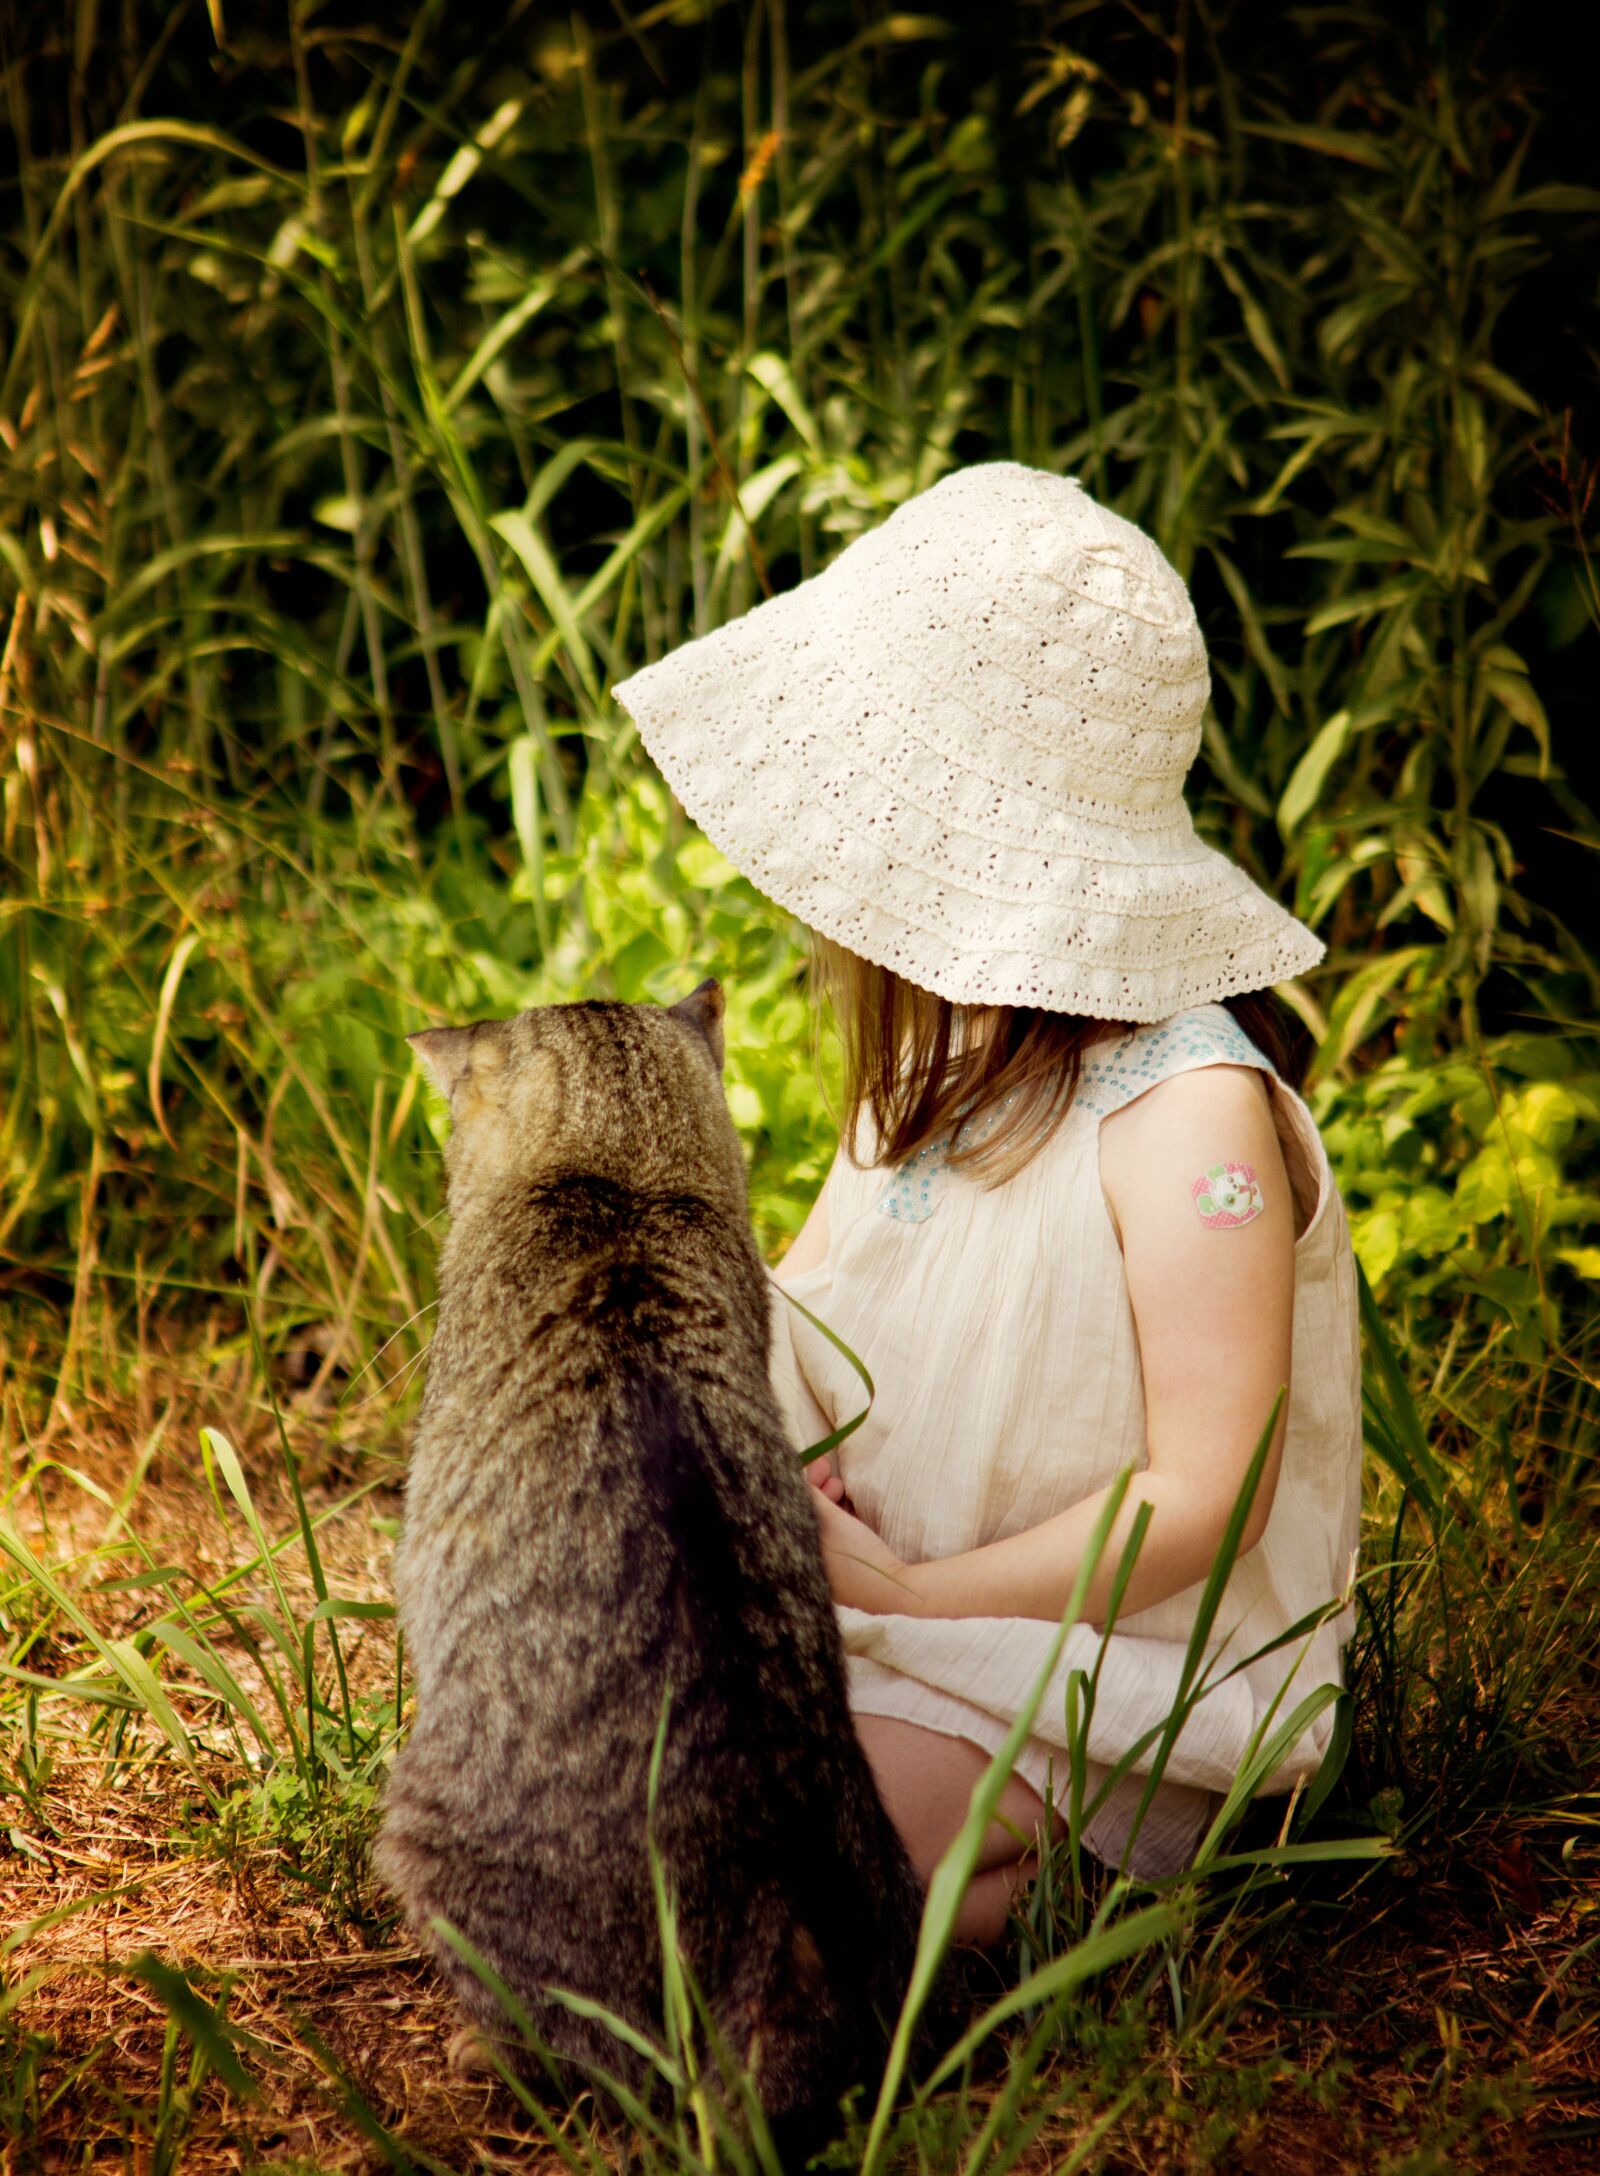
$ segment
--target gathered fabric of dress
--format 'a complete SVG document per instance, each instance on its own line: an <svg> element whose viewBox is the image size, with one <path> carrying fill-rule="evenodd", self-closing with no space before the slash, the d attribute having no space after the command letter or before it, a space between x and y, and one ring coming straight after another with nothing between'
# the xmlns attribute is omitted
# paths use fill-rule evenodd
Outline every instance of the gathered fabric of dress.
<svg viewBox="0 0 1600 2176"><path fill-rule="evenodd" d="M1357 1284L1346 1214L1312 1113L1221 1004L1204 1004L1091 1046L1062 1126L1020 1170L993 1187L948 1165L945 1143L930 1144L896 1172L862 1167L841 1147L826 1179L827 1259L773 1286L773 1384L797 1445L810 1445L861 1411L866 1392L850 1362L783 1297L788 1291L859 1354L876 1384L870 1415L834 1454L854 1509L906 1563L948 1557L1035 1526L1147 1462L1140 1350L1118 1240L1100 1182L1099 1130L1102 1119L1173 1074L1220 1063L1262 1070L1295 1201L1295 1292L1287 1426L1276 1493L1263 1537L1232 1569L1207 1651L1210 1686L1184 1721L1144 1820L1135 1824L1154 1745L1084 1821L1082 1843L1103 1861L1151 1878L1186 1865L1243 1763L1317 1686L1342 1683L1341 1648L1352 1627L1362 1451ZM855 1712L903 1719L996 1751L1037 1681L1059 1627L1023 1617L928 1619L839 1607ZM1068 1673L1100 1671L1087 1730L1086 1810L1114 1764L1173 1710L1202 1593L1199 1585L1121 1619L1107 1637L1085 1624L1071 1630L1015 1770L1061 1810L1068 1800ZM1316 1773L1333 1733L1329 1702L1257 1787L1283 1793ZM861 1152L870 1156L870 1120L863 1118Z"/></svg>

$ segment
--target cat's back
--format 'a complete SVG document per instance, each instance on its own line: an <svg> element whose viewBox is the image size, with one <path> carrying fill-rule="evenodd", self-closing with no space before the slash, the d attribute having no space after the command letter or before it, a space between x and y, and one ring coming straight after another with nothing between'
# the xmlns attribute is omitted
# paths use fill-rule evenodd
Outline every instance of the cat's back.
<svg viewBox="0 0 1600 2176"><path fill-rule="evenodd" d="M573 1178L527 1190L515 1213L481 1221L446 1252L439 1326L413 1458L396 1584L421 1695L447 1675L500 1733L528 1727L532 1702L550 1727L565 1709L588 1712L641 1668L657 1663L675 1586L718 1596L734 1616L769 1606L786 1620L799 1596L821 1607L807 1551L809 1509L768 1383L763 1272L750 1237L701 1200ZM752 1553L771 1559L748 1594L723 1571ZM514 1709L505 1694L516 1686L537 1687Z"/></svg>
<svg viewBox="0 0 1600 2176"><path fill-rule="evenodd" d="M658 1400L673 1382L737 1427L760 1415L763 1435L783 1433L768 1384L765 1273L747 1230L693 1192L663 1192L576 1173L512 1190L490 1215L451 1233L442 1262L440 1312L408 1486L408 1525L421 1531L471 1500L544 1513L586 1468L625 1489L630 1471L616 1461L616 1439L640 1413L639 1386L648 1378Z"/></svg>

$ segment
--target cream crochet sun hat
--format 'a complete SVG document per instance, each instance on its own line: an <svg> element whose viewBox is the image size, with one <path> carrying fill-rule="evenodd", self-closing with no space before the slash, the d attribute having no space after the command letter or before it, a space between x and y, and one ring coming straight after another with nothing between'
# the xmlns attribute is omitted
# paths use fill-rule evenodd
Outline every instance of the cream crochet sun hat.
<svg viewBox="0 0 1600 2176"><path fill-rule="evenodd" d="M1324 944L1196 833L1181 788L1199 744L1210 679L1200 631L1186 587L1151 538L1069 480L1008 461L956 470L849 545L824 571L623 681L614 690L675 794L716 846L767 896L840 945L956 1002L1032 1006L1118 1021L1157 1022L1189 1006L1282 982L1320 960Z"/></svg>

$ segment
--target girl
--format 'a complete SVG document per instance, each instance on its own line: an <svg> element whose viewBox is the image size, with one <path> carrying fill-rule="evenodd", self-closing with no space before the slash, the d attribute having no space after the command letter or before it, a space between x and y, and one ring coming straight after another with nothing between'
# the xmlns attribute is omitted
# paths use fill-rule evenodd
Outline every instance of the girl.
<svg viewBox="0 0 1600 2176"><path fill-rule="evenodd" d="M1000 1937L1046 1805L1067 1797L1068 1673L1100 1669L1089 1721L1082 1843L1105 1861L1151 1877L1187 1864L1243 1758L1321 1684L1339 1684L1357 1537L1361 1442L1357 1300L1348 1226L1322 1143L1292 1077L1269 990L1319 961L1322 943L1195 834L1182 792L1210 687L1203 642L1185 586L1152 541L1069 480L1005 461L955 471L854 542L825 571L632 677L615 691L686 810L749 880L811 927L845 1044L848 1125L812 1213L782 1264L781 1284L861 1355L877 1385L868 1421L808 1472L849 1661L852 1710L884 1800L924 1881L964 1817L972 1788L1039 1676L1110 1485L1127 1468L1133 1480L989 1834L957 1934L984 1943ZM1214 1686L1191 1711L1141 1819L1153 1742L1115 1785L1107 1772L1173 1709L1205 1578L1279 1387L1288 1391L1211 1638ZM812 1442L859 1410L861 1383L836 1349L775 1293L774 1382L797 1441ZM1314 1774L1332 1732L1326 1703L1260 1787L1284 1792ZM1142 1504L1150 1525L1110 1633L1102 1630L1121 1549Z"/></svg>

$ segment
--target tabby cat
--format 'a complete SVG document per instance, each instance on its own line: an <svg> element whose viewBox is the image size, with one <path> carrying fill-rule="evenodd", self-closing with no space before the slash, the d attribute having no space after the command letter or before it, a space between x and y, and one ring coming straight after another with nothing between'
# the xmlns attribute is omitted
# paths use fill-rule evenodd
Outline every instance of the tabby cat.
<svg viewBox="0 0 1600 2176"><path fill-rule="evenodd" d="M877 2072L909 1972L922 1894L877 1794L848 1715L843 1658L806 1483L768 1387L769 1280L749 1229L744 1164L721 1090L723 993L710 981L672 1009L591 1001L410 1037L450 1102L449 1211L438 1321L410 1473L396 1584L418 1707L388 1790L377 1863L475 2023L531 2075L489 1993L428 1925L437 1915L461 1932L514 1993L556 2054L639 2084L639 2066L609 2030L545 1995L550 1986L590 1998L660 2040L662 1965L646 1844L648 1772L665 1696L669 1715L650 1829L676 1899L680 1943L724 2040L753 2073L773 2129L793 2150L829 2136L842 2091Z"/></svg>

